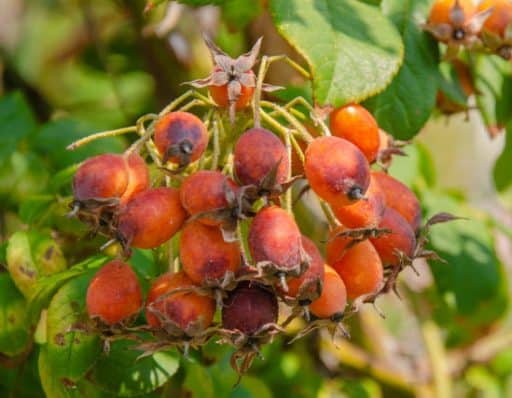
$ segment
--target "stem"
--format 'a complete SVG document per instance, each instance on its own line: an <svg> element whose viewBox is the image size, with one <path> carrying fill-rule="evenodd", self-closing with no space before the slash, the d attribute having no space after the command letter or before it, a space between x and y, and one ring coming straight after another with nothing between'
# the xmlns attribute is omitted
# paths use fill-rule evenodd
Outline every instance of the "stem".
<svg viewBox="0 0 512 398"><path fill-rule="evenodd" d="M213 133L213 151L212 160L210 168L212 170L216 170L218 166L218 162L220 154L219 134L219 130L217 121L215 119L213 122L212 135Z"/></svg>
<svg viewBox="0 0 512 398"><path fill-rule="evenodd" d="M289 130L289 129L283 126L276 120L262 109L261 110L261 115L264 121L268 124L274 129L278 131L284 138Z"/></svg>
<svg viewBox="0 0 512 398"><path fill-rule="evenodd" d="M185 112L192 108L196 106L211 106L207 103L205 103L205 102L198 99L194 99L182 107L179 108L179 111Z"/></svg>
<svg viewBox="0 0 512 398"><path fill-rule="evenodd" d="M287 161L288 165L288 171L286 180L288 181L291 179L292 169L292 156L291 131L287 129L287 133L285 136L285 143L288 157ZM285 193L285 208L289 214L293 216L292 211L292 202L293 204L292 195L292 191L290 187Z"/></svg>
<svg viewBox="0 0 512 398"><path fill-rule="evenodd" d="M309 72L304 68L290 58L286 56L284 57L284 61L290 65L293 68L306 79L309 80L311 80L311 76Z"/></svg>
<svg viewBox="0 0 512 398"><path fill-rule="evenodd" d="M296 97L291 101L284 106L286 109L290 108L296 104L302 105L307 108L310 113L310 118L315 124L319 124L321 128L324 135L327 136L331 136L330 130L321 117L320 118L313 106L303 97Z"/></svg>
<svg viewBox="0 0 512 398"><path fill-rule="evenodd" d="M321 341L321 349L326 350L337 359L340 361L341 365L351 368L369 375L383 384L416 397L416 384L414 380L410 380L404 375L390 368L388 364L383 364L374 358L369 356L365 351L344 339L338 340L335 344L324 337Z"/></svg>
<svg viewBox="0 0 512 398"><path fill-rule="evenodd" d="M331 208L330 207L325 201L321 200L320 199L320 204L323 212L326 217L329 224L331 228L335 228L340 225L333 213Z"/></svg>
<svg viewBox="0 0 512 398"><path fill-rule="evenodd" d="M304 154L302 150L302 149L293 135L290 135L291 142L295 151L299 158L299 159L303 165L304 164L305 158Z"/></svg>
<svg viewBox="0 0 512 398"><path fill-rule="evenodd" d="M136 125L138 133L141 137L130 146L125 152L125 154L127 157L136 152L139 153L141 149L143 144L153 135L154 131L154 124L151 124L147 131L144 125L145 122L150 120L154 121L158 119L158 115L154 114L147 114L138 119Z"/></svg>
<svg viewBox="0 0 512 398"><path fill-rule="evenodd" d="M233 174L233 167L234 157L232 153L229 153L225 164L223 168L222 173L225 174L232 176Z"/></svg>
<svg viewBox="0 0 512 398"><path fill-rule="evenodd" d="M267 71L268 63L268 57L263 55L258 72L258 76L257 78L255 91L253 105L253 110L254 126L258 128L261 127L261 110L260 106L261 94L263 86L263 81L265 77Z"/></svg>
<svg viewBox="0 0 512 398"><path fill-rule="evenodd" d="M431 321L426 321L422 326L422 332L430 359L431 366L436 392L435 396L439 397L448 398L452 397L452 389L448 366L446 359L446 355L440 331L438 327Z"/></svg>
<svg viewBox="0 0 512 398"><path fill-rule="evenodd" d="M278 112L282 116L296 129L303 139L305 141L308 143L312 142L315 139L311 135L298 120L285 109L282 107L269 101L261 101L261 105L268 107Z"/></svg>
<svg viewBox="0 0 512 398"><path fill-rule="evenodd" d="M159 114L160 117L170 112L187 99L194 96L195 94L195 90L189 90L177 98L165 107L164 108Z"/></svg>
<svg viewBox="0 0 512 398"><path fill-rule="evenodd" d="M136 126L130 126L118 129L105 131L93 134L76 141L72 143L65 148L68 150L73 150L79 147L98 139L116 136L125 134L138 131Z"/></svg>
<svg viewBox="0 0 512 398"><path fill-rule="evenodd" d="M242 231L241 227L241 223L242 222L238 221L236 227L236 235L239 245L240 253L243 260L243 266L248 266L249 264L247 254L245 249Z"/></svg>

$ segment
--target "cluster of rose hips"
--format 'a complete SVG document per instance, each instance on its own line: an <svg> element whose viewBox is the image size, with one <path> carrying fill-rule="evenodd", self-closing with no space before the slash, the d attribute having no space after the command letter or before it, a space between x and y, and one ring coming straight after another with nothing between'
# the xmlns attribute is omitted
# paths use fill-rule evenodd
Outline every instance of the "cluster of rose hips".
<svg viewBox="0 0 512 398"><path fill-rule="evenodd" d="M448 51L454 54L462 45L471 49L494 53L507 60L512 59L512 2L508 0L481 0L477 7L473 0L434 0L427 22L423 27L430 32L440 41L448 45Z"/></svg>
<svg viewBox="0 0 512 398"><path fill-rule="evenodd" d="M194 114L181 110L163 112L152 118L148 129L139 123L141 138L123 154L105 154L88 159L80 165L73 179L73 213L99 233L120 243L125 260L116 259L103 266L93 278L87 292L87 310L95 328L108 337L133 335L136 331L150 332L155 340L142 342L138 347L150 352L171 346L198 346L215 336L237 348L231 363L240 372L246 371L262 343L266 343L295 317L302 315L308 324L300 336L318 327L327 326L331 331L342 330L341 320L365 302L373 302L377 296L394 288L397 276L414 258L429 255L424 249L426 227L420 228L421 214L420 204L412 191L384 171L371 170L370 164L386 165L399 148L381 131L372 115L360 105L351 104L334 110L330 115L330 129L321 120L311 135L284 107L276 107L290 124L285 129L284 143L274 132L257 125L238 134L231 124L232 134L224 134L223 141L211 144L207 125ZM215 104L209 110L225 116L228 107L231 120L252 101L255 125L260 112L271 126L282 126L270 114L260 109L258 101L264 86L257 81L251 69L256 60L259 42L251 52L233 60L208 41L216 67L210 78L192 83L197 86L208 86ZM331 224L325 260L316 244L301 232L294 218L290 198L290 186L304 175L310 189L317 195ZM179 271L165 273L152 282L145 301L137 276L127 262L132 248L157 249L179 233ZM163 176L158 187L152 187L148 167L139 153L144 147ZM278 324L278 301L288 310L288 319ZM147 325L130 327L143 308ZM218 162L219 145L225 150L225 156ZM434 220L429 224L447 220L446 215ZM242 232L242 223L249 224L247 233ZM219 321L214 321L217 308L220 313Z"/></svg>

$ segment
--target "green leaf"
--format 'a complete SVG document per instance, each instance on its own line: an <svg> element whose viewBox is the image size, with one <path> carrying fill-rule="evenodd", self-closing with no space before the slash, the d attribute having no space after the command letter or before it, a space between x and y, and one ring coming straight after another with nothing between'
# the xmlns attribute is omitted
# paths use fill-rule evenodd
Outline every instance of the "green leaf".
<svg viewBox="0 0 512 398"><path fill-rule="evenodd" d="M33 294L35 285L40 277L64 270L66 267L66 261L60 248L53 238L35 230L31 230L26 232L20 231L13 234L9 240L7 251L7 261L8 269L18 289L28 298Z"/></svg>
<svg viewBox="0 0 512 398"><path fill-rule="evenodd" d="M48 308L47 319L47 364L53 376L59 379L64 379L68 382L75 382L82 378L100 355L102 345L98 336L94 334L72 330L79 323L87 319L85 303L87 288L94 274L94 269L72 280L59 289L51 301Z"/></svg>
<svg viewBox="0 0 512 398"><path fill-rule="evenodd" d="M55 196L51 195L35 195L23 201L20 205L19 216L23 222L30 225L40 223L41 219L47 214L51 211L52 206L56 201Z"/></svg>
<svg viewBox="0 0 512 398"><path fill-rule="evenodd" d="M438 84L438 72L437 68L438 48L434 40L421 29L418 19L418 15L426 15L430 4L430 0L383 0L382 5L383 11L393 22L401 34L405 45L405 58L398 74L384 91L378 95L369 99L366 104L374 114L380 127L397 138L406 140L415 136L427 121L435 107Z"/></svg>
<svg viewBox="0 0 512 398"><path fill-rule="evenodd" d="M36 127L36 122L29 106L21 93L16 92L0 98L0 163L2 163L16 150L18 143L32 133Z"/></svg>
<svg viewBox="0 0 512 398"><path fill-rule="evenodd" d="M478 337L480 332L502 316L507 308L509 301L506 278L503 267L493 250L494 240L489 220L482 214L449 196L431 192L422 192L422 203L426 208L427 218L441 211L468 218L435 226L430 233L430 248L438 253L447 262L430 261L439 301L437 312L438 321L450 327L449 344L457 344L470 341Z"/></svg>
<svg viewBox="0 0 512 398"><path fill-rule="evenodd" d="M69 194L71 193L71 187L73 178L79 166L77 163L73 165L59 171L55 174L53 176L50 180L48 186L50 192L57 193L63 191Z"/></svg>
<svg viewBox="0 0 512 398"><path fill-rule="evenodd" d="M34 144L35 149L51 161L55 169L59 170L80 162L89 157L108 152L120 153L124 148L123 141L120 137L110 137L95 141L71 151L64 149L71 143L83 137L91 134L95 132L93 129L80 122L70 119L63 119L50 122L41 127L37 134Z"/></svg>
<svg viewBox="0 0 512 398"><path fill-rule="evenodd" d="M152 250L134 249L132 256L129 261L129 263L133 268L139 278L142 287L145 292L149 289L150 284L161 272L159 265L156 262L154 258L154 254Z"/></svg>
<svg viewBox="0 0 512 398"><path fill-rule="evenodd" d="M278 30L291 45L303 56L310 68L313 79L313 90L315 101L321 105L339 106L351 102L359 102L382 91L391 81L401 65L403 54L403 45L399 34L391 22L375 7L353 0L270 0L271 13Z"/></svg>
<svg viewBox="0 0 512 398"><path fill-rule="evenodd" d="M506 132L506 142L503 151L497 160L494 167L493 173L495 185L498 191L502 192L508 189L512 184L512 175L511 171L512 159L512 121L508 126Z"/></svg>
<svg viewBox="0 0 512 398"><path fill-rule="evenodd" d="M38 321L41 310L46 307L55 293L68 281L87 272L89 270L98 268L108 260L107 256L99 255L97 256L91 257L84 261L75 265L64 271L38 279L33 289L33 293L29 305L27 313L28 318L34 323Z"/></svg>
<svg viewBox="0 0 512 398"><path fill-rule="evenodd" d="M477 104L488 129L493 132L507 125L512 118L512 63L506 61L496 56L484 56L482 55L477 57L474 67L475 83L476 89L479 94L476 96Z"/></svg>
<svg viewBox="0 0 512 398"><path fill-rule="evenodd" d="M182 362L185 368L186 376L182 387L190 394L190 398L215 398L215 393L212 378L210 374L204 366L192 360L186 360Z"/></svg>
<svg viewBox="0 0 512 398"><path fill-rule="evenodd" d="M135 342L124 340L117 340L112 343L109 354L101 356L92 370L90 377L91 381L103 389L119 397L132 397L149 393L166 383L169 378L175 374L179 366L179 362L178 355L174 352L158 352L150 356L138 359L142 352L134 349Z"/></svg>
<svg viewBox="0 0 512 398"><path fill-rule="evenodd" d="M262 12L262 6L260 1L258 0L249 3L247 0L223 0L221 8L222 16L230 27L234 27L238 29L242 29L258 15Z"/></svg>
<svg viewBox="0 0 512 398"><path fill-rule="evenodd" d="M467 99L456 71L452 64L447 62L444 62L439 65L440 70L439 81L439 88L448 99L463 107L467 107Z"/></svg>
<svg viewBox="0 0 512 398"><path fill-rule="evenodd" d="M4 367L0 366L0 397L17 398L40 398L45 396L40 383L37 365L39 355L39 351L36 347L25 360L21 366L17 367Z"/></svg>
<svg viewBox="0 0 512 398"><path fill-rule="evenodd" d="M391 175L410 187L417 185L423 186L425 184L430 187L435 186L436 176L435 168L430 154L427 148L416 141L414 144L407 146L404 150L407 156L396 156L389 170Z"/></svg>
<svg viewBox="0 0 512 398"><path fill-rule="evenodd" d="M103 391L88 381L83 379L75 383L65 378L59 378L52 371L51 365L46 347L43 347L40 351L38 365L40 378L43 389L48 398L103 398L116 398L113 396Z"/></svg>
<svg viewBox="0 0 512 398"><path fill-rule="evenodd" d="M12 208L17 208L19 202L31 195L44 193L49 174L46 164L42 159L31 152L25 154L15 150L5 161L0 160L0 200L3 205L11 204Z"/></svg>
<svg viewBox="0 0 512 398"><path fill-rule="evenodd" d="M272 393L262 380L258 378L251 376L244 376L241 381L239 385L234 389L231 395L231 398L272 398Z"/></svg>
<svg viewBox="0 0 512 398"><path fill-rule="evenodd" d="M26 301L22 294L17 290L9 275L10 274L0 273L0 353L10 356L16 356L26 351L30 344L30 339L29 328L25 320L25 313L27 305Z"/></svg>

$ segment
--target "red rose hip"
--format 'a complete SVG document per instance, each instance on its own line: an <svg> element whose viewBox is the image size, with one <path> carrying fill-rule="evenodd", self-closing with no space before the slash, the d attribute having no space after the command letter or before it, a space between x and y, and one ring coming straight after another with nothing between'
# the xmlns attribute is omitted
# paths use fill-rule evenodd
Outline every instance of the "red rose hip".
<svg viewBox="0 0 512 398"><path fill-rule="evenodd" d="M398 253L399 251L409 257L413 256L416 244L415 234L407 221L396 211L391 208L386 208L383 219L380 224L379 228L390 230L392 232L384 234L377 238L370 238L370 240L379 254L384 265L398 265L400 260Z"/></svg>
<svg viewBox="0 0 512 398"><path fill-rule="evenodd" d="M194 282L198 284L204 284L209 281L216 281L221 282L228 271L234 273L239 269L241 261L240 253L238 242L225 242L222 234L219 228L204 225L197 221L193 221L184 226L180 239L180 258L183 266L183 270L190 278Z"/></svg>
<svg viewBox="0 0 512 398"><path fill-rule="evenodd" d="M229 204L226 195L228 189L232 193L236 193L238 186L232 179L217 171L211 171L203 170L192 174L185 179L180 189L180 194L182 205L190 215L195 216L199 214L227 208ZM202 216L198 220L204 224L212 226L220 226L223 222L212 217Z"/></svg>
<svg viewBox="0 0 512 398"><path fill-rule="evenodd" d="M208 132L203 122L193 114L186 112L171 112L160 119L156 124L154 138L155 144L162 157L164 163L168 161L182 166L194 161L198 160L205 150L208 143Z"/></svg>
<svg viewBox="0 0 512 398"><path fill-rule="evenodd" d="M398 212L403 217L404 217L411 226L414 231L418 229L421 223L421 206L415 194L404 184L393 177L381 172L374 172L372 174L372 179L376 180L385 196L385 202L386 206L391 208Z"/></svg>
<svg viewBox="0 0 512 398"><path fill-rule="evenodd" d="M364 199L360 200L353 204L344 206L332 206L333 211L337 219L344 225L350 228L355 228L376 227L382 219L385 207L385 195L375 177L371 176L370 183Z"/></svg>
<svg viewBox="0 0 512 398"><path fill-rule="evenodd" d="M270 206L259 211L252 223L249 230L248 243L250 252L254 262L269 262L273 264L277 272L298 276L301 272L302 263L301 246L302 237L298 227L293 218L286 211L279 207L275 206Z"/></svg>
<svg viewBox="0 0 512 398"><path fill-rule="evenodd" d="M281 184L285 182L287 178L289 167L288 154L285 146L278 137L268 130L261 128L252 128L241 135L234 149L234 171L237 178L243 185L260 185L263 179L277 166L276 180L275 184Z"/></svg>
<svg viewBox="0 0 512 398"><path fill-rule="evenodd" d="M316 245L308 238L302 235L302 245L304 250L311 259L308 267L302 275L298 277L292 277L287 280L288 290L287 295L296 298L300 301L312 301L319 297L321 293L321 287L324 277L324 260Z"/></svg>
<svg viewBox="0 0 512 398"><path fill-rule="evenodd" d="M186 213L181 204L178 190L173 188L156 188L141 193L132 199L127 205L122 208L119 216L118 229L118 233L122 242L127 246L149 249L157 247L171 238L182 226L186 217Z"/></svg>
<svg viewBox="0 0 512 398"><path fill-rule="evenodd" d="M161 326L167 322L174 324L182 331L188 334L193 334L201 332L205 329L212 323L215 310L215 303L213 299L209 297L199 295L193 292L182 292L170 293L174 290L182 288L192 288L195 286L185 273L180 272L176 273L167 273L162 275L153 282L148 293L145 314L149 325L156 328Z"/></svg>
<svg viewBox="0 0 512 398"><path fill-rule="evenodd" d="M140 310L142 306L142 291L137 276L130 266L119 260L113 260L102 267L95 275L91 281L88 288L86 298L86 307L90 318L98 318L106 324L111 326L129 318L137 314Z"/></svg>
<svg viewBox="0 0 512 398"><path fill-rule="evenodd" d="M224 302L222 310L222 323L224 328L230 330L237 330L246 335L252 335L256 333L264 326L268 324L277 322L278 314L278 305L276 296L268 289L256 283L245 283L240 285L232 291Z"/></svg>

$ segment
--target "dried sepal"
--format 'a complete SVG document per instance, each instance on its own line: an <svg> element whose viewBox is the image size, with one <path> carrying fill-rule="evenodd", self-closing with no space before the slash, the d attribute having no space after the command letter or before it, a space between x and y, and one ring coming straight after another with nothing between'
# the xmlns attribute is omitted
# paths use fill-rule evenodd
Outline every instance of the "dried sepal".
<svg viewBox="0 0 512 398"><path fill-rule="evenodd" d="M287 343L291 344L300 339L306 336L315 330L323 328L327 329L333 339L338 335L342 336L340 337L350 338L350 335L348 331L344 326L342 322L345 318L345 312L341 313L337 313L328 318L316 318L312 320L299 332Z"/></svg>
<svg viewBox="0 0 512 398"><path fill-rule="evenodd" d="M231 366L237 373L239 377L237 384L250 367L255 357L258 356L264 359L260 351L260 347L271 342L276 334L284 333L284 329L276 323L267 323L254 333L250 335L245 334L239 330L219 329L218 334L222 337L216 342L219 344L231 344L236 350L232 355L230 361Z"/></svg>

